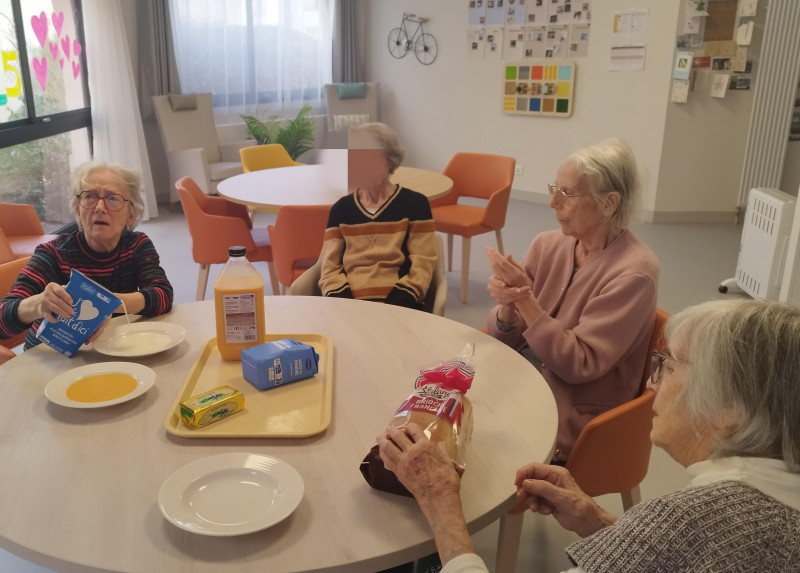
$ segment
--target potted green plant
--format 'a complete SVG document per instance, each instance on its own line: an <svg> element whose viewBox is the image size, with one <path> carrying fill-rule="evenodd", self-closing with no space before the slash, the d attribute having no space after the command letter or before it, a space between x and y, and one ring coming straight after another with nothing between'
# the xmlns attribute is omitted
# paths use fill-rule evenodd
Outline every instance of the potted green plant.
<svg viewBox="0 0 800 573"><path fill-rule="evenodd" d="M304 106L294 119L280 119L277 114L264 118L259 115L251 115L241 114L240 116L244 121L250 134L255 138L259 145L275 143L281 144L294 161L306 151L313 149L315 138L315 120L308 115L312 110L311 106Z"/></svg>

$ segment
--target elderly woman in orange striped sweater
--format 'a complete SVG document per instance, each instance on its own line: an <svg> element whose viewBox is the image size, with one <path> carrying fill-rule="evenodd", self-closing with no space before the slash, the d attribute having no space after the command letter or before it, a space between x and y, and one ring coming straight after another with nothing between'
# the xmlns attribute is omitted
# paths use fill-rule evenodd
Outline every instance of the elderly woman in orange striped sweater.
<svg viewBox="0 0 800 573"><path fill-rule="evenodd" d="M348 175L350 194L335 203L330 212L323 249L321 274L319 285L324 296L372 300L420 310L430 284L437 257L433 221L429 203L426 196L390 182L389 177L402 162L404 151L395 132L384 123L367 123L352 129L349 136Z"/></svg>

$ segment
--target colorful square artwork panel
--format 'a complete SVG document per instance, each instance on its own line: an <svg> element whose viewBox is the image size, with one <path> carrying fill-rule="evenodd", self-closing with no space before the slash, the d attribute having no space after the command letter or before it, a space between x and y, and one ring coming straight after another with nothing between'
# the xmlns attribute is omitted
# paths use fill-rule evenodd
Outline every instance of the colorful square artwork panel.
<svg viewBox="0 0 800 573"><path fill-rule="evenodd" d="M503 113L527 115L539 115L557 117L569 117L572 113L576 70L575 63L529 62L523 63L509 63L505 65L503 100Z"/></svg>

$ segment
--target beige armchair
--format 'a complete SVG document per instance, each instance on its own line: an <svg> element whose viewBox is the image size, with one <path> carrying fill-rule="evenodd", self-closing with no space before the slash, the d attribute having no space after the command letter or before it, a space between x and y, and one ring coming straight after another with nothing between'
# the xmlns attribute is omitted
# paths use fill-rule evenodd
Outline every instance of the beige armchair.
<svg viewBox="0 0 800 573"><path fill-rule="evenodd" d="M243 173L239 150L255 144L255 140L246 140L220 145L214 121L211 93L176 94L153 96L152 99L160 132L166 153L170 174L170 203L177 203L179 199L174 186L176 181L185 176L191 177L206 194L215 195L218 181Z"/></svg>
<svg viewBox="0 0 800 573"><path fill-rule="evenodd" d="M366 93L360 98L360 94L344 93L344 86L352 86L356 84L325 84L324 88L327 105L327 126L329 135L335 132L346 132L349 127L354 127L360 123L378 121L378 84L373 82L366 82ZM340 86L343 90L343 97L339 97Z"/></svg>

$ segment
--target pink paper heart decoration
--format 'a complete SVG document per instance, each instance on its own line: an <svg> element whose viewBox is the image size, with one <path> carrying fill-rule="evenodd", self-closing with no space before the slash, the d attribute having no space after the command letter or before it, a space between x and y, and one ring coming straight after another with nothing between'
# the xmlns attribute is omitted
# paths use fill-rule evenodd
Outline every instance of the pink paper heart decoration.
<svg viewBox="0 0 800 573"><path fill-rule="evenodd" d="M73 53L75 57L79 57L82 52L82 48L81 45L76 38L73 42Z"/></svg>
<svg viewBox="0 0 800 573"><path fill-rule="evenodd" d="M58 36L60 37L64 18L64 12L52 12L51 19Z"/></svg>
<svg viewBox="0 0 800 573"><path fill-rule="evenodd" d="M69 59L70 55L70 41L69 34L62 39L61 40L61 46L66 58Z"/></svg>
<svg viewBox="0 0 800 573"><path fill-rule="evenodd" d="M41 46L44 46L47 34L47 17L44 11L42 11L39 16L35 15L31 17L31 24L34 32Z"/></svg>
<svg viewBox="0 0 800 573"><path fill-rule="evenodd" d="M64 63L64 58L59 58L59 64L61 69L63 69Z"/></svg>
<svg viewBox="0 0 800 573"><path fill-rule="evenodd" d="M73 76L75 78L77 78L80 73L80 63L76 62L72 62Z"/></svg>
<svg viewBox="0 0 800 573"><path fill-rule="evenodd" d="M54 60L58 57L58 43L56 42L50 42L49 44L49 48L51 55Z"/></svg>
<svg viewBox="0 0 800 573"><path fill-rule="evenodd" d="M38 81L43 91L47 90L46 89L47 71L47 61L45 56L39 59L35 58L32 59L33 68Z"/></svg>

